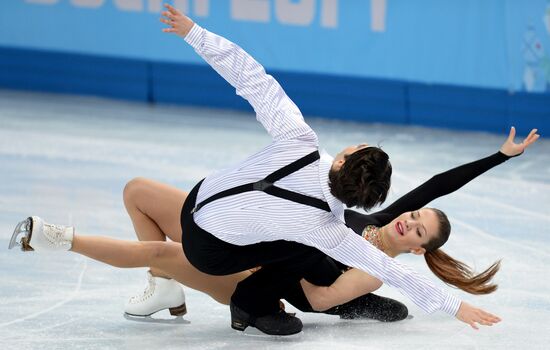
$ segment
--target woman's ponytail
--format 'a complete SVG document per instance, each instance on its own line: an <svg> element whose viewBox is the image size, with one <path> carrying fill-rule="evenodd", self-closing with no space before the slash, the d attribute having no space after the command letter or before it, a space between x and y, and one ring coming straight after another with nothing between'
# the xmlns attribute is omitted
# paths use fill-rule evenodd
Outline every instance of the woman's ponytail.
<svg viewBox="0 0 550 350"><path fill-rule="evenodd" d="M500 265L500 260L494 263L487 269L481 273L477 274L466 264L453 258L439 249L448 240L451 229L450 223L446 215L440 210L433 208L428 208L435 212L438 218L439 224L439 234L429 242L422 246L426 251L424 255L427 264L431 271L439 278L446 283L472 294L488 294L494 292L497 288L496 284L491 283L492 278L499 271Z"/></svg>
<svg viewBox="0 0 550 350"><path fill-rule="evenodd" d="M471 294L488 294L494 292L497 288L496 284L491 283L492 277L499 271L500 265L500 260L494 263L486 270L476 275L474 271L466 264L451 257L440 249L429 252L426 252L424 255L426 262L431 271L439 278L446 283L454 286L462 290Z"/></svg>

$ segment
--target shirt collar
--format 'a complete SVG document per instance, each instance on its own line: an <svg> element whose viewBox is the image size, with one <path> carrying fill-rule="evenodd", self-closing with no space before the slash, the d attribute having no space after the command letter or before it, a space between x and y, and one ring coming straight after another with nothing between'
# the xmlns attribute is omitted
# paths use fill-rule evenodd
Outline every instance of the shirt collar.
<svg viewBox="0 0 550 350"><path fill-rule="evenodd" d="M331 211L340 221L345 222L344 217L344 204L331 194L329 183L329 172L331 168L334 158L325 151L321 149L320 153L319 170L319 177L320 183L325 199L331 210Z"/></svg>

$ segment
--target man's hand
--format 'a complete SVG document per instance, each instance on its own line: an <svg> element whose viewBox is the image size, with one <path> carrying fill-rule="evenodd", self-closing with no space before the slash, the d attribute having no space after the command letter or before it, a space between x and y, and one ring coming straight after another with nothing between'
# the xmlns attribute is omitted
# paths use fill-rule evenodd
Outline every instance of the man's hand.
<svg viewBox="0 0 550 350"><path fill-rule="evenodd" d="M528 136L524 139L522 143L518 144L514 143L514 140L516 132L513 126L510 131L509 136L500 149L500 152L510 157L519 155L524 152L524 150L537 140L541 136L537 134L536 135L537 129L532 129Z"/></svg>
<svg viewBox="0 0 550 350"><path fill-rule="evenodd" d="M181 12L172 6L168 4L164 4L167 11L162 12L162 16L159 20L169 26L169 28L162 28L163 32L174 33L183 38L188 34L193 27L194 23L191 19Z"/></svg>
<svg viewBox="0 0 550 350"><path fill-rule="evenodd" d="M468 324L473 328L477 330L479 329L477 324L488 326L492 326L492 325L501 321L502 320L498 317L478 308L472 306L462 301L456 316L457 319Z"/></svg>

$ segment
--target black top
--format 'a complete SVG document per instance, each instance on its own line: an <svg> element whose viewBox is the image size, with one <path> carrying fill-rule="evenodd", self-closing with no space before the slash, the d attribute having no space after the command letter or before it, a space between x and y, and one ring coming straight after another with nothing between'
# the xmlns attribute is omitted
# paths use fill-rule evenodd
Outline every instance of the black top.
<svg viewBox="0 0 550 350"><path fill-rule="evenodd" d="M490 156L452 169L434 176L424 183L403 196L386 208L378 212L367 214L363 214L349 209L345 210L345 223L358 234L362 235L362 232L367 225L374 225L380 227L389 223L404 212L418 210L432 201L440 197L451 193L457 190L475 178L490 169L504 162L511 158L500 152L498 152Z"/></svg>
<svg viewBox="0 0 550 350"><path fill-rule="evenodd" d="M345 223L360 236L367 225L372 225L381 227L387 224L400 215L408 211L418 210L437 198L447 195L459 189L478 176L492 168L504 162L510 158L499 151L492 155L470 163L465 164L434 176L430 179L401 197L385 209L374 213L367 214L363 214L353 210L345 210ZM333 261L340 269L348 268L339 262Z"/></svg>
<svg viewBox="0 0 550 350"><path fill-rule="evenodd" d="M498 152L490 156L452 169L434 176L429 180L406 194L383 210L369 214L364 214L351 210L345 210L345 223L360 236L367 225L384 226L403 213L409 211L418 210L432 201L440 197L454 192L478 176L511 158ZM327 256L303 277L314 285L329 286L339 277L346 266ZM299 283L288 289L285 299L300 310L307 312L314 311L307 300Z"/></svg>

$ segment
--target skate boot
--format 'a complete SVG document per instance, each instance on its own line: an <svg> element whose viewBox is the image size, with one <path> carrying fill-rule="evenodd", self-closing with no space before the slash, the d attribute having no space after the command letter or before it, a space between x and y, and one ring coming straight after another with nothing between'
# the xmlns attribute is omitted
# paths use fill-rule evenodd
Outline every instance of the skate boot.
<svg viewBox="0 0 550 350"><path fill-rule="evenodd" d="M323 313L334 315L339 315L341 319L372 319L384 322L393 322L405 319L408 315L408 310L406 306L399 301L369 293L343 304L324 311Z"/></svg>
<svg viewBox="0 0 550 350"><path fill-rule="evenodd" d="M301 332L303 327L301 320L293 315L287 313L283 310L280 310L276 313L258 317L254 317L238 307L231 301L230 305L231 319L231 327L236 330L243 331L249 326L254 327L266 334L273 335L292 335Z"/></svg>
<svg viewBox="0 0 550 350"><path fill-rule="evenodd" d="M71 249L75 230L74 227L50 224L45 222L40 217L32 216L21 222L17 225L11 238L9 245L9 250L16 246L20 246L23 251L67 251Z"/></svg>
<svg viewBox="0 0 550 350"><path fill-rule="evenodd" d="M184 292L180 284L176 280L153 276L147 271L148 285L142 293L129 299L124 308L125 314L127 319L136 320L135 318L146 318L151 321L156 321L149 316L155 313L168 308L171 315L179 317L185 315L187 311L186 309L185 296Z"/></svg>

